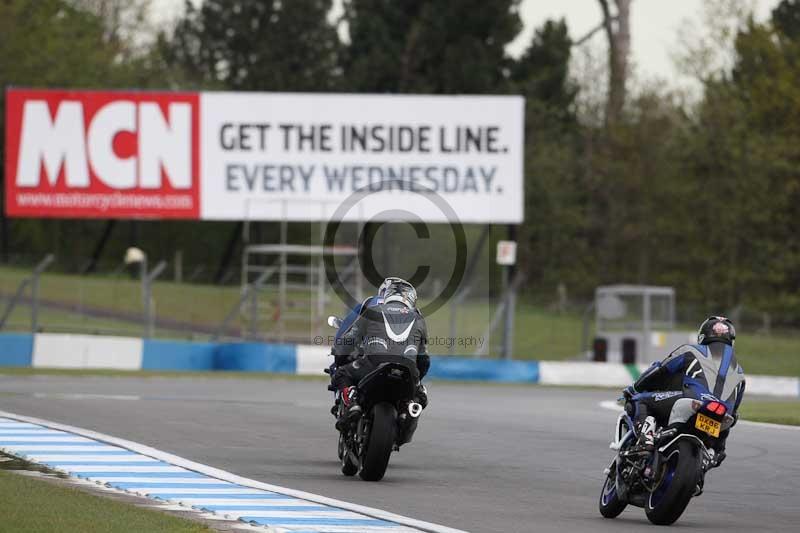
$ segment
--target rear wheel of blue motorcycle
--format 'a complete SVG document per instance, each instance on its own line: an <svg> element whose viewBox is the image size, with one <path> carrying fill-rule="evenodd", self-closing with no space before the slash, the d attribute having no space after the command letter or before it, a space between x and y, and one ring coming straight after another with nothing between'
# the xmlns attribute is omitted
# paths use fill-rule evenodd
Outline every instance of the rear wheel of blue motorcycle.
<svg viewBox="0 0 800 533"><path fill-rule="evenodd" d="M619 498L616 488L616 462L610 467L610 472L604 483L599 502L599 510L602 516L606 518L615 518L626 508L627 503Z"/></svg>
<svg viewBox="0 0 800 533"><path fill-rule="evenodd" d="M669 525L673 523L682 515L694 493L697 484L700 468L698 451L697 447L687 440L680 440L665 452L664 473L658 487L650 495L645 506L645 512L651 523L658 525Z"/></svg>
<svg viewBox="0 0 800 533"><path fill-rule="evenodd" d="M361 461L360 477L367 481L378 481L383 478L388 464L392 449L396 439L396 409L388 403L383 402L374 406L371 413L372 423L367 448Z"/></svg>

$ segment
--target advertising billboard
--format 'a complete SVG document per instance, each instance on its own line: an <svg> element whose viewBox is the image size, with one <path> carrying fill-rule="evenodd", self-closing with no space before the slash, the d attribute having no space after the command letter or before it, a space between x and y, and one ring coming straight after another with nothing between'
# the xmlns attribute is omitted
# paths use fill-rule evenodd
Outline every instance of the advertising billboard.
<svg viewBox="0 0 800 533"><path fill-rule="evenodd" d="M9 90L7 94L5 163L6 211L8 216L80 218L171 218L196 219L200 217L200 173L199 150L200 131L198 95L185 93L111 92L87 92L36 90Z"/></svg>
<svg viewBox="0 0 800 533"><path fill-rule="evenodd" d="M520 223L523 219L523 151L524 99L516 96L451 96L208 92L202 93L39 90L10 89L7 93L6 144L6 214L21 217L128 218L171 218L213 220L415 220L441 223L454 218L466 223Z"/></svg>

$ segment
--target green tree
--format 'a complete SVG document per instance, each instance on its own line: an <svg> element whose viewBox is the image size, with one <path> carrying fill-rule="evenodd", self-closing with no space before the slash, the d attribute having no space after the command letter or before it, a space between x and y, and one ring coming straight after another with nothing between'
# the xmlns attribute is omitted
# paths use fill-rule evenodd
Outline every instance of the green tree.
<svg viewBox="0 0 800 533"><path fill-rule="evenodd" d="M569 76L569 67L572 45L566 22L549 20L536 29L527 50L511 65L509 78L512 90L526 97L525 140L526 144L525 161L526 221L521 229L522 255L531 287L540 287L548 295L554 294L556 285L562 281L572 290L582 290L591 266L587 261L589 255L586 227L589 199L584 186L579 157L579 127L575 113L575 100L577 88Z"/></svg>
<svg viewBox="0 0 800 533"><path fill-rule="evenodd" d="M772 11L771 19L774 26L780 33L791 39L797 39L800 35L800 2L797 0L782 0Z"/></svg>
<svg viewBox="0 0 800 533"><path fill-rule="evenodd" d="M570 78L569 71L572 44L566 23L563 19L559 21L548 20L540 28L536 29L531 43L521 57L511 64L510 77L515 89L525 96L530 118L534 119L530 125L529 134L541 129L541 120L559 122L564 125L575 125L574 103L577 92L577 87ZM536 116L530 117L532 111Z"/></svg>
<svg viewBox="0 0 800 533"><path fill-rule="evenodd" d="M144 67L130 50L129 42L117 35L109 32L107 21L99 15L77 7L78 3L56 0L6 0L0 3L0 87L120 87L142 86L141 81L153 79L151 75L142 73ZM68 253L80 253L75 247L86 241L86 234L99 234L101 223L90 221L65 222L54 220L9 220L2 217L2 252L6 259L9 250L39 254L45 251L64 251ZM0 92L0 122L5 108L5 92ZM4 146L3 128L0 132L0 147ZM65 243L70 243L70 250L64 249Z"/></svg>
<svg viewBox="0 0 800 533"><path fill-rule="evenodd" d="M735 38L735 63L730 72L718 79L707 80L703 99L695 113L692 134L685 144L684 160L694 181L694 190L684 203L684 216L693 216L696 230L686 236L693 250L687 266L698 275L686 281L709 306L730 308L741 305L749 309L776 313L785 321L800 320L800 293L796 285L800 270L800 241L794 229L800 216L800 172L797 165L800 157L800 70L797 63L800 48L794 40L785 2L777 9L773 24L756 24L751 19Z"/></svg>
<svg viewBox="0 0 800 533"><path fill-rule="evenodd" d="M182 68L188 79L205 86L239 90L300 91L322 91L334 89L337 84L339 41L336 29L327 19L332 0L301 0L266 2L259 0L205 0L199 9L187 0L185 4L185 14L178 22L171 38L162 35L160 45L168 64Z"/></svg>
<svg viewBox="0 0 800 533"><path fill-rule="evenodd" d="M521 27L518 11L519 0L501 0L489 2L481 0L449 0L443 3L426 0L412 0L401 2L390 0L346 0L344 20L349 30L350 42L342 59L347 89L368 92L405 92L445 94L458 93L491 93L506 90L505 79L512 60L505 55L505 46L515 38Z"/></svg>

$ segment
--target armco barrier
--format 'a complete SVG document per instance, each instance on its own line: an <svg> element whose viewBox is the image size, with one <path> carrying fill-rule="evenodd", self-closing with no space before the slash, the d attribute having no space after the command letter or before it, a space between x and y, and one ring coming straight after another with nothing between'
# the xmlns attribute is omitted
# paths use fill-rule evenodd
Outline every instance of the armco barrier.
<svg viewBox="0 0 800 533"><path fill-rule="evenodd" d="M252 371L307 375L324 375L322 370L331 363L327 347L321 346L257 343L218 343L138 339L134 338L52 334L6 334L0 334L0 366L71 368L97 368L190 371ZM610 363L578 362L493 360L458 357L433 357L429 377L440 380L537 383L555 385L599 386L624 387L636 378L644 367ZM790 377L747 375L747 393L763 395L800 397L800 378Z"/></svg>
<svg viewBox="0 0 800 533"><path fill-rule="evenodd" d="M209 343L145 339L143 344L142 365L142 370L177 370L198 371L215 369L215 356L217 349L217 344Z"/></svg>
<svg viewBox="0 0 800 533"><path fill-rule="evenodd" d="M613 386L624 387L628 385L638 377L640 372L644 368L638 368L633 365L626 365L613 363L541 361L539 366L540 378L539 383L556 385Z"/></svg>
<svg viewBox="0 0 800 533"><path fill-rule="evenodd" d="M0 366L21 367L28 367L32 366L33 343L33 335L29 334L18 334L6 333L0 335Z"/></svg>
<svg viewBox="0 0 800 533"><path fill-rule="evenodd" d="M535 383L539 381L539 361L517 361L474 359L455 357L432 357L431 365L428 376L434 379L472 381L515 382L530 382Z"/></svg>
<svg viewBox="0 0 800 533"><path fill-rule="evenodd" d="M295 345L281 344L249 343L218 344L215 356L215 370L242 371L273 372L280 373L295 374L297 369L296 350ZM318 371L322 375L322 366Z"/></svg>
<svg viewBox="0 0 800 533"><path fill-rule="evenodd" d="M143 350L143 340L138 338L61 334L36 334L33 341L32 367L85 368L111 368L125 370L137 370L142 368Z"/></svg>

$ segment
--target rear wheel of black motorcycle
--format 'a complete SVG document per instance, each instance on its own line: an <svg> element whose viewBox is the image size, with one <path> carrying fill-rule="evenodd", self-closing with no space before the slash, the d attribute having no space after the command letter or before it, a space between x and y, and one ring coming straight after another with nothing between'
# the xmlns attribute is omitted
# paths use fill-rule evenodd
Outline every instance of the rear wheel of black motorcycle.
<svg viewBox="0 0 800 533"><path fill-rule="evenodd" d="M698 451L695 445L685 440L680 440L665 452L664 471L662 478L657 488L649 495L645 507L646 516L654 525L669 525L673 523L682 515L694 493L697 483L700 469Z"/></svg>
<svg viewBox="0 0 800 533"><path fill-rule="evenodd" d="M606 518L615 518L627 507L627 503L619 498L616 485L616 462L610 468L610 472L604 483L599 502L599 510L602 516Z"/></svg>
<svg viewBox="0 0 800 533"><path fill-rule="evenodd" d="M360 477L367 481L378 481L383 479L396 438L396 409L388 403L383 402L374 406L371 413L372 421L367 447L361 461Z"/></svg>

